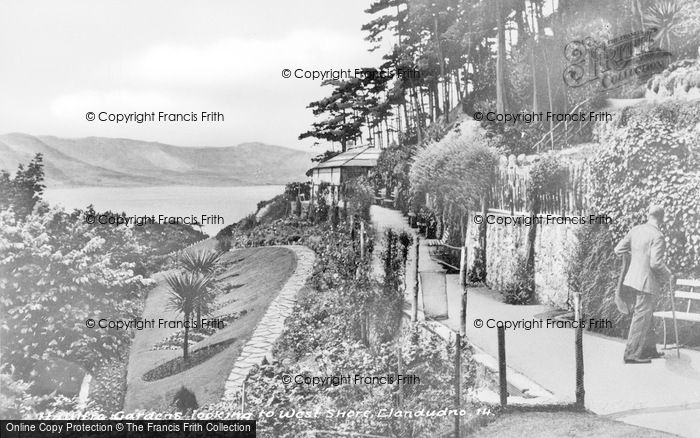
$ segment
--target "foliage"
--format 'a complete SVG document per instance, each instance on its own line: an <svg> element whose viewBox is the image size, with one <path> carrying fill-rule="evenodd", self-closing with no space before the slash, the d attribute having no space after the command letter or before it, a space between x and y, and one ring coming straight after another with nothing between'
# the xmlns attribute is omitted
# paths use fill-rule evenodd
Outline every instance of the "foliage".
<svg viewBox="0 0 700 438"><path fill-rule="evenodd" d="M155 368L145 373L141 378L147 382L159 380L185 371L204 362L225 349L231 345L236 340L232 338L224 341L202 347L192 352L187 359L184 357L177 357L159 365Z"/></svg>
<svg viewBox="0 0 700 438"><path fill-rule="evenodd" d="M179 262L180 266L185 270L193 274L206 275L213 275L221 265L221 260L222 254L217 252L201 250L201 251L190 251L185 251L180 255Z"/></svg>
<svg viewBox="0 0 700 438"><path fill-rule="evenodd" d="M567 268L568 282L571 291L581 293L582 299L582 310L584 317L592 316L598 318L611 321L611 328L605 325L591 326L589 330L624 338L627 334L631 316L620 314L614 301L616 285L620 274L621 260L614 253L615 240L608 226L598 224L579 228L576 233L577 247ZM700 327L696 324L679 321L678 326L680 340L689 345L700 345ZM657 305L657 309L671 309L669 298L664 297Z"/></svg>
<svg viewBox="0 0 700 438"><path fill-rule="evenodd" d="M184 340L184 328L170 335L153 345L152 350L173 350L182 348ZM220 327L213 325L198 325L197 327L193 327L189 333L188 344L193 345L206 339L218 331ZM217 314L215 318L220 321L226 326L248 313L248 309L244 309L239 312L232 312L221 315Z"/></svg>
<svg viewBox="0 0 700 438"><path fill-rule="evenodd" d="M485 143L485 139L479 131L470 136L457 139L447 138L442 141L418 151L412 164L409 176L414 196L420 193L428 193L442 203L449 201L463 211L476 208L485 194L490 188L497 159L493 151Z"/></svg>
<svg viewBox="0 0 700 438"><path fill-rule="evenodd" d="M246 409L254 413L261 410L323 412L327 409L368 409L374 412L380 409L397 407L396 399L402 398L402 407L408 409L444 409L445 401L453 398L453 367L454 347L423 327L411 326L400 332L397 327L403 301L404 266L412 240L408 234L387 233L381 260L384 266L384 281L379 282L372 277L371 257L361 258L356 235L347 220L339 219L336 228L327 221L317 223L293 217L262 224L246 232L234 227L231 238L236 246L273 245L292 240L309 247L317 254L313 271L297 298L293 311L295 317L286 320L284 333L274 346L274 356L280 360L254 368L246 381ZM407 422L397 417L385 420L357 418L282 418L278 415L259 419L259 433L269 433L275 436L296 436L311 428L364 431L392 436L424 436L431 431L451 427L452 420L441 417L426 417ZM404 385L400 397L397 385L344 385L340 386L284 385L282 375L323 375L358 374L370 376L394 375L399 372L398 354L401 354L402 374L416 374L421 380L420 385ZM463 348L463 392L474 385L475 372L470 349ZM355 198L359 194L351 190L350 205L362 204ZM372 239L367 239L367 247L371 247ZM216 409L217 405L205 409Z"/></svg>
<svg viewBox="0 0 700 438"><path fill-rule="evenodd" d="M216 238L217 239L216 248L217 251L223 253L229 252L232 248L232 244L230 239L226 238L220 238L218 234Z"/></svg>
<svg viewBox="0 0 700 438"><path fill-rule="evenodd" d="M14 176L5 170L0 171L0 210L11 209L18 218L22 218L29 215L40 200L44 187L43 155L39 153L28 163L25 169L24 165L20 164Z"/></svg>
<svg viewBox="0 0 700 438"><path fill-rule="evenodd" d="M312 162L316 162L321 163L326 161L336 156L341 153L341 151L327 150L325 152L316 156L311 159Z"/></svg>
<svg viewBox="0 0 700 438"><path fill-rule="evenodd" d="M682 6L678 0L658 0L645 11L644 20L649 27L658 29L658 33L655 36L659 45L667 50L671 50L671 36L676 37L677 28L680 23Z"/></svg>
<svg viewBox="0 0 700 438"><path fill-rule="evenodd" d="M697 124L700 120L700 102L665 102L660 104L646 105L625 109L618 118L605 126L601 133L600 147L590 164L592 190L591 203L599 213L614 216L611 232L615 241L619 241L630 228L645 221L648 206L653 203L663 206L666 212L664 231L667 247L667 259L670 269L674 272L697 276L700 265L700 237L697 232L700 221L700 161L697 147L700 131Z"/></svg>
<svg viewBox="0 0 700 438"><path fill-rule="evenodd" d="M134 272L146 276L162 270L172 254L205 239L207 235L189 225L183 224L162 224L155 223L131 228L134 243L140 246L141 257L135 260ZM99 224L92 224L95 231L109 241L114 238L112 228ZM85 214L95 214L118 215L112 212L100 213L94 212L93 206L89 206ZM125 212L119 214L125 216Z"/></svg>
<svg viewBox="0 0 700 438"><path fill-rule="evenodd" d="M531 303L535 295L533 278L531 274L528 270L527 263L524 256L518 255L514 261L515 269L511 279L502 287L500 291L504 299L504 303L520 305Z"/></svg>
<svg viewBox="0 0 700 438"><path fill-rule="evenodd" d="M316 361L310 367L301 363L291 364L277 362L254 369L248 377L246 385L248 394L247 405L252 412L262 410L291 410L324 413L328 410L367 410L374 413L391 409L438 411L445 408L445 401L454 399L454 347L419 324L403 328L400 338L404 340L398 345L393 342L377 345L371 352L360 343L336 339L313 352ZM259 428L270 431L273 436L286 437L298 436L306 430L315 429L363 432L395 437L417 437L439 435L438 431L444 431L452 426L453 418L428 415L407 420L403 418L349 417L326 418L323 414L316 418L286 419L276 416L259 419ZM403 366L402 375L417 375L421 379L418 385L404 385L400 395L402 404L398 405L399 385L381 385L343 384L334 386L286 385L282 383L282 375L329 375L397 376L399 368L399 354ZM462 394L474 386L476 373L471 350L464 347L462 361ZM475 412L474 405L464 407L469 412Z"/></svg>
<svg viewBox="0 0 700 438"><path fill-rule="evenodd" d="M620 260L615 256L614 249L615 244L612 234L607 226L596 224L579 228L576 232L577 245L567 269L568 283L572 292L582 294L582 311L583 315L611 321L612 327L592 328L605 334L624 337L631 318L620 313L614 301L616 284L620 271Z"/></svg>
<svg viewBox="0 0 700 438"><path fill-rule="evenodd" d="M410 169L410 159L412 156L412 149L405 146L399 146L397 145L383 149L378 159L377 164L373 171L374 176L373 181L376 186L380 186L386 189L386 193L392 193L395 188L399 188L399 193L408 192L409 182L408 174Z"/></svg>
<svg viewBox="0 0 700 438"><path fill-rule="evenodd" d="M126 382L128 363L128 353L126 353L118 360L109 361L100 367L94 372L92 380L90 384L88 398L98 409L104 412L117 412L123 408L123 403L127 387Z"/></svg>
<svg viewBox="0 0 700 438"><path fill-rule="evenodd" d="M322 223L328 220L329 211L329 207L327 199L328 194L330 189L330 185L326 182L322 182L322 183L318 185L315 203L309 207L313 209L313 221L316 223Z"/></svg>
<svg viewBox="0 0 700 438"><path fill-rule="evenodd" d="M258 213L258 217L259 221L273 221L291 215L291 207L290 200L283 194L275 197L266 204L265 208Z"/></svg>
<svg viewBox="0 0 700 438"><path fill-rule="evenodd" d="M685 59L671 64L660 74L654 76L648 80L646 86L648 94L661 97L674 96L681 97L684 93L688 93L692 91L698 92L700 88L700 62L697 60Z"/></svg>
<svg viewBox="0 0 700 438"><path fill-rule="evenodd" d="M310 196L311 184L308 180L303 182L295 182L287 183L285 187L284 194L289 201L294 200L301 196L305 197L307 200Z"/></svg>
<svg viewBox="0 0 700 438"><path fill-rule="evenodd" d="M49 396L41 396L31 395L29 391L31 384L20 379L14 379L11 372L0 372L0 388L2 388L2 397L0 397L0 416L4 419L26 419L30 418L39 410L41 405L46 402Z"/></svg>
<svg viewBox="0 0 700 438"><path fill-rule="evenodd" d="M348 207L348 214L352 216L356 216L367 221L370 219L370 208L374 201L374 196L371 189L371 185L366 177L360 176L361 177L354 178L346 183L346 195L349 200Z"/></svg>
<svg viewBox="0 0 700 438"><path fill-rule="evenodd" d="M194 272L176 274L171 274L165 277L170 293L168 304L171 309L183 314L184 331L183 348L183 360L187 363L189 348L188 338L193 312L196 311L205 314L209 314L209 307L213 301L213 296L210 291L213 287L213 278Z"/></svg>
<svg viewBox="0 0 700 438"><path fill-rule="evenodd" d="M44 209L19 221L7 210L0 213L0 250L3 254L0 264L0 296L2 301L0 333L3 362L13 365L19 378L31 381L38 361L54 357L62 358L79 364L90 371L107 359L119 357L129 344L128 332L120 330L103 330L86 327L85 320L117 320L133 318L139 315L141 292L151 282L134 273L134 261L139 259L141 252L131 237L131 229L124 227L101 227L113 234L106 237L99 235L96 228L85 224L79 211L68 214L60 208Z"/></svg>
<svg viewBox="0 0 700 438"><path fill-rule="evenodd" d="M529 202L528 210L532 213L539 213L539 205L543 196L556 193L564 187L566 183L566 169L555 155L544 155L530 167L529 172L528 184L526 189Z"/></svg>
<svg viewBox="0 0 700 438"><path fill-rule="evenodd" d="M194 393L183 385L177 392L174 397L174 404L176 408L179 412L189 412L194 410L198 408L198 405L196 397Z"/></svg>

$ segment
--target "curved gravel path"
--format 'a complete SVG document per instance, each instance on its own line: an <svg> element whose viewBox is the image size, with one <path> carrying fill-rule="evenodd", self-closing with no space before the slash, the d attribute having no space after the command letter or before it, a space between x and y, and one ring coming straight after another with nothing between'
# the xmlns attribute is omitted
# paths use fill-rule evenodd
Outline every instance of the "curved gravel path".
<svg viewBox="0 0 700 438"><path fill-rule="evenodd" d="M285 319L291 314L298 292L304 285L312 270L315 259L315 253L306 246L296 245L283 245L282 247L294 251L297 259L297 263L295 271L287 281L275 299L273 300L234 364L226 383L223 397L223 401L233 401L238 399L241 386L253 366L260 364L266 356L270 361L272 357L272 348L274 343L283 332Z"/></svg>

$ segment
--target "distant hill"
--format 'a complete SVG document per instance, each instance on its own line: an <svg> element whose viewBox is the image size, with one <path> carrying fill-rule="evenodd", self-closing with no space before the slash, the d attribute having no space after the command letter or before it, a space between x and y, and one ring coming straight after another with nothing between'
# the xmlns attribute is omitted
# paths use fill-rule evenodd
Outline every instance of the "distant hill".
<svg viewBox="0 0 700 438"><path fill-rule="evenodd" d="M14 173L19 163L27 163L37 152L44 155L47 185L51 187L84 186L118 186L179 185L216 186L282 184L292 181L305 179L304 173L311 165L310 159L313 154L293 149L254 142L227 147L184 147L129 139L92 137L72 139L49 136L35 136L19 133L0 135L0 168Z"/></svg>

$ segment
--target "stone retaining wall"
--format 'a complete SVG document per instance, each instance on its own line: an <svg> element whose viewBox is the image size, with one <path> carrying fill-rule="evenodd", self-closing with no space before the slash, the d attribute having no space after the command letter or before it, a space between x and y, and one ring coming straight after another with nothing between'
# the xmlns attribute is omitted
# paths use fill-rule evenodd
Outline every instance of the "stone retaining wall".
<svg viewBox="0 0 700 438"><path fill-rule="evenodd" d="M539 225L537 234L535 250L535 271L536 293L538 302L560 308L568 308L569 290L567 282L567 274L568 262L575 247L575 233L577 225ZM512 281L518 261L524 261L527 238L529 227L525 226L503 225L492 224L487 226L486 266L487 272L487 285L495 290L499 290ZM467 234L468 266L473 266L478 243L478 227L474 221L474 214L470 214ZM515 212L515 217L521 214Z"/></svg>

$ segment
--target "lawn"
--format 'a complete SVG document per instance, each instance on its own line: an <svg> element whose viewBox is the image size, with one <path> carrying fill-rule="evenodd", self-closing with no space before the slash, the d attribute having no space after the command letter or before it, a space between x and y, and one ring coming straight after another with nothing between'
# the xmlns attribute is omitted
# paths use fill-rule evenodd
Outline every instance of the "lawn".
<svg viewBox="0 0 700 438"><path fill-rule="evenodd" d="M235 361L267 308L296 268L296 258L293 251L285 248L266 247L238 249L228 253L222 258L227 270L218 277L219 283L228 292L217 297L217 303L226 305L218 309L216 313L247 311L240 317L208 338L190 347L190 351L220 342L233 339L232 344L206 361L176 375L149 382L143 380L143 375L157 366L182 355L182 350L152 350L153 346L178 330L156 328L137 331L132 344L127 373L127 391L123 409L128 412L137 409L161 411L171 405L175 392L183 385L195 393L199 405L219 401L223 394L225 382ZM161 274L155 277L159 284L149 293L144 309L143 319L160 318L178 320L183 317L168 310L167 305L169 294Z"/></svg>
<svg viewBox="0 0 700 438"><path fill-rule="evenodd" d="M630 425L583 412L558 411L554 412L512 412L504 414L484 428L476 432L473 436L477 438L518 437L557 438L564 437L627 437L632 438L661 437L673 437L673 435L658 431Z"/></svg>

